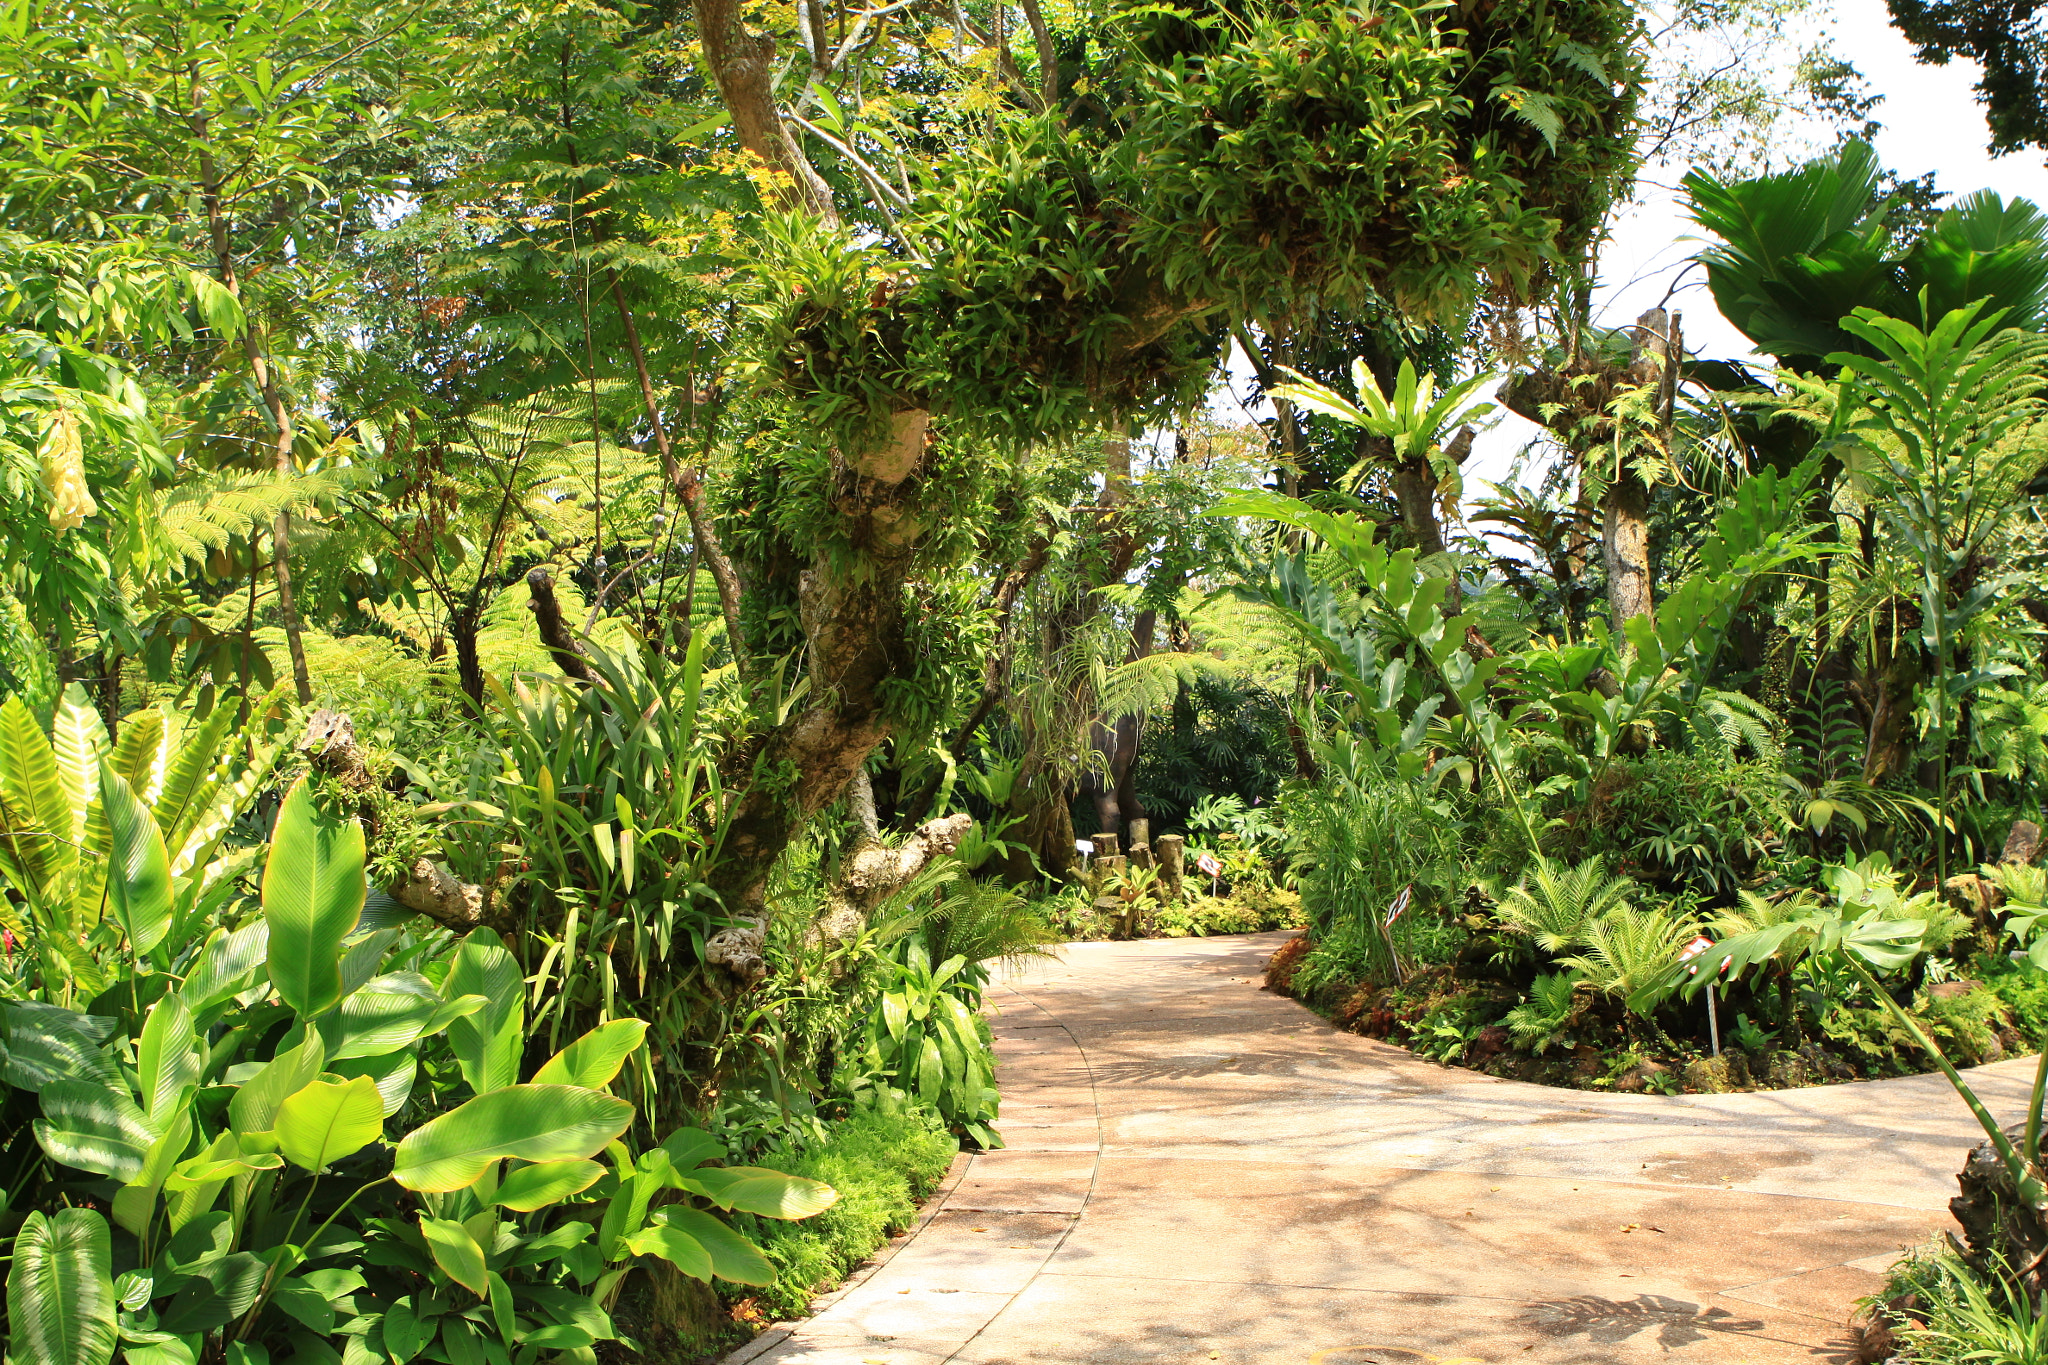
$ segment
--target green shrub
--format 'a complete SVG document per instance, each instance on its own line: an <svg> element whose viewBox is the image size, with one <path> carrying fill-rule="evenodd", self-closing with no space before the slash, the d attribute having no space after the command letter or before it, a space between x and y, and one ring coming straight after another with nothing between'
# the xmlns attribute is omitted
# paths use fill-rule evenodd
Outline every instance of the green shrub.
<svg viewBox="0 0 2048 1365"><path fill-rule="evenodd" d="M1180 937L1261 932L1302 927L1303 919L1299 896L1276 888L1247 886L1235 889L1225 897L1197 896L1183 903L1167 904L1157 911L1152 924L1161 937Z"/></svg>
<svg viewBox="0 0 2048 1365"><path fill-rule="evenodd" d="M821 1215L798 1224L736 1218L761 1245L778 1273L774 1286L755 1292L756 1301L773 1317L786 1318L806 1312L812 1295L844 1278L895 1233L911 1225L918 1203L938 1185L959 1147L934 1111L904 1106L893 1110L866 1106L830 1128L827 1139L798 1153L772 1153L763 1159L767 1166L824 1181L839 1192L838 1201Z"/></svg>

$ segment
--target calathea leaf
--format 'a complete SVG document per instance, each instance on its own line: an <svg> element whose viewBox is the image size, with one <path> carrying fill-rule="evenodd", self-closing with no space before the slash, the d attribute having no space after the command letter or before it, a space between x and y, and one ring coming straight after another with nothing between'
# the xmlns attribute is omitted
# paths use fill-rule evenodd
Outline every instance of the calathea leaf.
<svg viewBox="0 0 2048 1365"><path fill-rule="evenodd" d="M142 1173L147 1155L160 1135L126 1093L88 1081L58 1079L43 1087L41 1098L43 1116L35 1121L34 1130L39 1144L56 1162L130 1182Z"/></svg>
<svg viewBox="0 0 2048 1365"><path fill-rule="evenodd" d="M111 1273L111 1247L108 1226L96 1211L67 1207L47 1216L40 1212L30 1213L13 1241L13 1264L7 1284L10 1334L7 1354L19 1365L107 1365L117 1341L116 1303Z"/></svg>

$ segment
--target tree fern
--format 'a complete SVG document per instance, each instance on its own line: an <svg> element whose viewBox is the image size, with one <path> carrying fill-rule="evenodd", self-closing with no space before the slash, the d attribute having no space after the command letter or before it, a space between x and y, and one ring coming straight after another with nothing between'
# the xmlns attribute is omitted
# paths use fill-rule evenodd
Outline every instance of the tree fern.
<svg viewBox="0 0 2048 1365"><path fill-rule="evenodd" d="M203 476L151 495L149 524L158 559L172 565L198 564L254 532L267 529L280 513L297 510L341 492L354 481L338 470L288 476L272 471L256 473L221 472Z"/></svg>

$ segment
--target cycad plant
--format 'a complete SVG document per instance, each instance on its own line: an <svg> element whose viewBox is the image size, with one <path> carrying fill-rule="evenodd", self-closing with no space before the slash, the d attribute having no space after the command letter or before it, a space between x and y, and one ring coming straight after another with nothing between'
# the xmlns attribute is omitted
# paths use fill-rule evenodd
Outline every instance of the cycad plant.
<svg viewBox="0 0 2048 1365"><path fill-rule="evenodd" d="M1630 1011L1646 1018L1673 988L1669 977L1699 928L1697 921L1669 912L1622 906L1588 922L1582 934L1583 951L1559 961L1560 966L1575 971L1594 992L1624 1001Z"/></svg>
<svg viewBox="0 0 2048 1365"><path fill-rule="evenodd" d="M2042 365L2048 338L2002 329L2003 313L1986 313L1982 301L1957 308L1920 326L1861 308L1840 323L1874 354L1840 353L1838 413L1863 452L1857 463L1879 501L1878 509L1916 565L1922 635L1933 673L1918 702L1926 714L1925 735L1937 767L1936 800L1942 816L1934 835L1938 878L1947 878L1951 766L1961 699L1998 676L1993 670L1964 668L1960 648L1964 630L2010 595L2011 579L1980 572L1989 541L2024 500L2015 495L2042 463L2036 443L2007 439L2041 414Z"/></svg>
<svg viewBox="0 0 2048 1365"><path fill-rule="evenodd" d="M1543 952L1555 955L1566 953L1586 942L1590 928L1604 917L1629 908L1629 898L1638 888L1630 877L1608 874L1603 857L1596 854L1571 867L1539 855L1527 877L1504 895L1496 909L1497 916L1511 928L1528 936Z"/></svg>
<svg viewBox="0 0 2048 1365"><path fill-rule="evenodd" d="M1528 999L1509 1012L1503 1021L1515 1041L1539 1055L1550 1047L1566 1040L1570 1028L1582 1012L1583 997L1578 992L1580 978L1569 971L1551 974L1540 974L1532 981Z"/></svg>

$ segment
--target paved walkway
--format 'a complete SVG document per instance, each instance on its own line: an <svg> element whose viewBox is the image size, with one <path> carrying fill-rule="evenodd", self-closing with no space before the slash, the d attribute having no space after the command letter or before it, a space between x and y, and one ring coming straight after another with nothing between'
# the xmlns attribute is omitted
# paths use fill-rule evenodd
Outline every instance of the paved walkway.
<svg viewBox="0 0 2048 1365"><path fill-rule="evenodd" d="M964 1158L920 1228L793 1330L768 1334L732 1359L760 1365L977 1365L1256 1362L1260 1365L1493 1365L1504 1362L1846 1362L1854 1358L1845 1318L1899 1251L1945 1226L1954 1173L1979 1130L1938 1075L1786 1092L1674 1098L1562 1091L1438 1067L1384 1044L1336 1031L1301 1007L1259 989L1260 969L1284 935L1073 946L992 990L1007 1149ZM1973 1072L1996 1113L2020 1114L2033 1067L2021 1060Z"/></svg>

